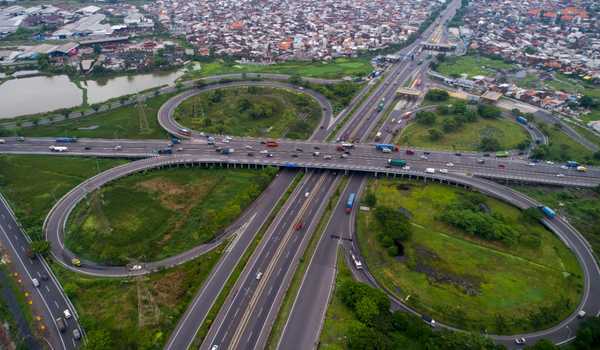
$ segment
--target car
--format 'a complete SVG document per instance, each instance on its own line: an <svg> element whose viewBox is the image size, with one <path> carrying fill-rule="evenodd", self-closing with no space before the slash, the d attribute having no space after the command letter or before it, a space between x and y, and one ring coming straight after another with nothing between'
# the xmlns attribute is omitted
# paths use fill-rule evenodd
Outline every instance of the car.
<svg viewBox="0 0 600 350"><path fill-rule="evenodd" d="M15 139L19 142L24 142L25 140L25 138L21 136L20 136Z"/></svg>
<svg viewBox="0 0 600 350"><path fill-rule="evenodd" d="M266 144L266 141L262 140L258 143L265 145L263 144Z"/></svg>
<svg viewBox="0 0 600 350"><path fill-rule="evenodd" d="M215 152L221 152L222 150L222 148L220 147L216 147L215 150Z"/></svg>
<svg viewBox="0 0 600 350"><path fill-rule="evenodd" d="M420 159L424 160L428 160L428 157L426 155L422 155L421 154Z"/></svg>
<svg viewBox="0 0 600 350"><path fill-rule="evenodd" d="M342 153L340 157L343 158L347 158L348 156L348 155L344 153L343 155Z"/></svg>
<svg viewBox="0 0 600 350"><path fill-rule="evenodd" d="M305 198L309 197L310 193L311 192L305 192Z"/></svg>
<svg viewBox="0 0 600 350"><path fill-rule="evenodd" d="M515 339L515 343L519 345L522 345L526 343L526 339L522 337L520 337Z"/></svg>
<svg viewBox="0 0 600 350"><path fill-rule="evenodd" d="M63 314L66 320L67 319L68 319L72 317L72 315L69 309L65 309L63 312Z"/></svg>
<svg viewBox="0 0 600 350"><path fill-rule="evenodd" d="M585 317L586 316L586 312L584 310L580 310L577 314L577 317L580 318L580 319Z"/></svg>
<svg viewBox="0 0 600 350"><path fill-rule="evenodd" d="M43 281L47 281L49 278L47 274L46 273L42 273L41 276L40 276Z"/></svg>
<svg viewBox="0 0 600 350"><path fill-rule="evenodd" d="M64 333L66 329L66 325L65 322L62 317L59 317L55 319L58 330L62 333L63 331Z"/></svg>
<svg viewBox="0 0 600 350"><path fill-rule="evenodd" d="M203 132L198 133L201 134L199 135L203 137L207 135Z"/></svg>
<svg viewBox="0 0 600 350"><path fill-rule="evenodd" d="M436 321L432 318L429 316L424 314L423 316L422 314L422 320L432 327L436 327Z"/></svg>
<svg viewBox="0 0 600 350"><path fill-rule="evenodd" d="M230 140L226 139L222 139L222 142L225 143L230 143Z"/></svg>
<svg viewBox="0 0 600 350"><path fill-rule="evenodd" d="M556 174L557 177L564 177L565 175L561 173Z"/></svg>
<svg viewBox="0 0 600 350"><path fill-rule="evenodd" d="M448 162L447 164L446 162L446 166L451 167L455 166L454 165L452 162Z"/></svg>
<svg viewBox="0 0 600 350"><path fill-rule="evenodd" d="M265 156L269 157L273 157L273 154L271 153L269 153Z"/></svg>
<svg viewBox="0 0 600 350"><path fill-rule="evenodd" d="M183 147L178 147L176 150L176 151L181 152L184 150Z"/></svg>
<svg viewBox="0 0 600 350"><path fill-rule="evenodd" d="M7 142L3 139L0 139L0 144L4 144Z"/></svg>
<svg viewBox="0 0 600 350"><path fill-rule="evenodd" d="M320 147L318 146L314 146L315 151L316 150L320 150Z"/></svg>
<svg viewBox="0 0 600 350"><path fill-rule="evenodd" d="M499 168L503 169L507 167L503 164L499 164L498 167Z"/></svg>
<svg viewBox="0 0 600 350"><path fill-rule="evenodd" d="M84 150L91 150L91 147L90 146L86 146L85 145Z"/></svg>
<svg viewBox="0 0 600 350"><path fill-rule="evenodd" d="M526 165L530 166L534 166L537 164L534 162L530 162Z"/></svg>
<svg viewBox="0 0 600 350"><path fill-rule="evenodd" d="M479 158L478 160L477 158L477 163L480 164L484 164L485 162L485 160L481 158Z"/></svg>
<svg viewBox="0 0 600 350"><path fill-rule="evenodd" d="M565 170L569 169L569 167L565 165L561 165L560 168Z"/></svg>
<svg viewBox="0 0 600 350"><path fill-rule="evenodd" d="M76 340L80 340L81 338L81 331L80 333L79 329L74 329L73 332L73 338Z"/></svg>
<svg viewBox="0 0 600 350"><path fill-rule="evenodd" d="M229 141L233 139L231 136L225 136L225 139Z"/></svg>
<svg viewBox="0 0 600 350"><path fill-rule="evenodd" d="M212 345L210 350L218 350L219 348L219 346L215 344L216 345Z"/></svg>
<svg viewBox="0 0 600 350"><path fill-rule="evenodd" d="M332 158L332 156L330 155L325 155L323 158L327 160L333 159Z"/></svg>
<svg viewBox="0 0 600 350"><path fill-rule="evenodd" d="M298 154L292 154L291 156L294 158L298 158Z"/></svg>
<svg viewBox="0 0 600 350"><path fill-rule="evenodd" d="M412 168L409 166L406 166L402 167L402 170L409 170Z"/></svg>
<svg viewBox="0 0 600 350"><path fill-rule="evenodd" d="M422 153L424 153L424 155L429 155L432 153L428 151L426 151Z"/></svg>
<svg viewBox="0 0 600 350"><path fill-rule="evenodd" d="M556 164L552 161L548 161L550 160L546 161L546 164L552 165Z"/></svg>
<svg viewBox="0 0 600 350"><path fill-rule="evenodd" d="M130 270L133 271L137 271L142 269L142 265L137 264L132 266L131 266Z"/></svg>
<svg viewBox="0 0 600 350"><path fill-rule="evenodd" d="M485 153L484 152L483 157L490 157L490 153Z"/></svg>
<svg viewBox="0 0 600 350"><path fill-rule="evenodd" d="M441 173L445 173L444 174L448 173L448 169L442 168L443 169L439 169L440 174Z"/></svg>
<svg viewBox="0 0 600 350"><path fill-rule="evenodd" d="M40 285L39 281L36 278L32 278L32 282L34 286L35 287L39 287Z"/></svg>
<svg viewBox="0 0 600 350"><path fill-rule="evenodd" d="M266 154L270 153L266 150L263 150L258 153L262 154Z"/></svg>
<svg viewBox="0 0 600 350"><path fill-rule="evenodd" d="M120 145L116 145L114 148L114 150L118 151L122 150L122 146Z"/></svg>
<svg viewBox="0 0 600 350"><path fill-rule="evenodd" d="M252 157L254 156L254 153L253 152L249 152L248 151L247 156Z"/></svg>
<svg viewBox="0 0 600 350"><path fill-rule="evenodd" d="M256 275L256 280L260 280L263 274L263 273L259 271Z"/></svg>
<svg viewBox="0 0 600 350"><path fill-rule="evenodd" d="M250 145L245 145L245 148L248 149L252 149L254 148Z"/></svg>
<svg viewBox="0 0 600 350"><path fill-rule="evenodd" d="M320 156L320 152L316 151L317 152L313 152L313 156L318 157Z"/></svg>
<svg viewBox="0 0 600 350"><path fill-rule="evenodd" d="M296 151L299 152L303 152L303 149L301 148L296 148Z"/></svg>

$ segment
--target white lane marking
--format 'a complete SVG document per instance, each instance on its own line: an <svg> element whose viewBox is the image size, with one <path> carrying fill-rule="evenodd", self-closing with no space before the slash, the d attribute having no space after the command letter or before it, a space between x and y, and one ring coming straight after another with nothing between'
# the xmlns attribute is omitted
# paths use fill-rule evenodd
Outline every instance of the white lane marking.
<svg viewBox="0 0 600 350"><path fill-rule="evenodd" d="M59 309L60 308L58 303L55 299L53 302L54 304L56 309Z"/></svg>
<svg viewBox="0 0 600 350"><path fill-rule="evenodd" d="M48 286L46 284L45 289L46 289L49 294L50 292L50 290Z"/></svg>

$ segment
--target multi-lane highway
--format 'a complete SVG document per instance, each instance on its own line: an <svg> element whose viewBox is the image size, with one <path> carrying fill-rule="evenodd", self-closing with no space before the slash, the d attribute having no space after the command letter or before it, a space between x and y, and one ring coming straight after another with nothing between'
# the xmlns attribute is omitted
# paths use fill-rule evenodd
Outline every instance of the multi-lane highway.
<svg viewBox="0 0 600 350"><path fill-rule="evenodd" d="M141 270L131 271L122 266L104 266L86 260L80 268L69 265L72 254L63 245L65 223L71 210L89 193L109 182L132 173L163 166L220 164L235 167L277 166L294 170L304 169L308 172L268 229L213 323L201 348L263 348L290 280L333 190L339 181L339 173L353 173L334 211L311 259L278 345L282 349L310 349L316 345L335 276L336 249L341 242L357 255L358 248L349 243L354 233L354 211L349 215L344 212L344 201L351 192L359 194L365 183L365 174L422 178L468 186L523 208L539 205L530 199L488 179L572 186L597 186L600 182L600 169L592 168L582 173L553 164L531 163L514 155L508 158L496 158L491 155L470 152L456 153L404 148L387 154L376 150L373 144L360 144L346 150L322 141L344 118L333 118L331 105L321 94L282 82L255 81L219 83L190 90L169 99L158 112L159 123L171 134L190 139L172 147L174 155L158 156L155 151L171 146L167 140L109 140L83 139L67 144L67 152L51 152L49 148L56 142L47 138L17 139L8 137L0 147L0 153L125 157L139 160L111 169L85 181L62 198L50 212L44 226L54 257L68 268L91 275L118 276L148 273L160 268L180 264L216 247L227 237L235 237L181 319L166 345L166 349L187 349L193 341L199 328L240 259L270 215L278 200L292 182L294 171L282 171L257 201L250 206L234 224L213 241L163 261L144 263ZM173 118L176 107L186 98L207 90L243 85L265 86L290 89L309 94L322 106L323 118L309 141L278 140L278 147L267 147L264 139L217 137L214 145L197 132L187 135ZM342 114L353 113L337 134L338 139L365 142L376 129L383 131L383 140L389 140L396 125L381 119L394 102L397 88L424 73L428 62L417 41L399 52L405 59L389 68L374 91L359 105L361 98L355 98ZM595 315L600 308L596 295L600 295L600 271L586 242L567 222L559 218L544 221L576 255L585 273L584 297L578 309ZM67 308L69 303L47 267L38 260L18 264L24 275L46 272L50 277L37 292L40 304L47 305L44 317L55 319L57 313L47 301L54 300L56 310ZM579 321L574 314L557 326L545 331L525 335L528 339L548 338L557 343L569 340ZM14 217L1 214L2 241L18 254L26 245L23 234L10 234L18 228ZM423 41L446 34L441 24L451 17L460 3L454 0L435 23L422 34ZM68 336L77 323L70 321L68 332L61 334L53 327L49 335L58 348L70 348L78 345ZM391 158L400 158L408 161L407 168L389 168L387 161ZM494 337L499 342L512 344L512 337ZM402 112L416 109L415 103L406 103ZM219 151L223 148L234 148L234 153L226 155ZM365 269L365 281L376 284ZM366 88L358 96L366 96ZM8 213L8 204L1 207ZM377 108L382 101L384 109Z"/></svg>

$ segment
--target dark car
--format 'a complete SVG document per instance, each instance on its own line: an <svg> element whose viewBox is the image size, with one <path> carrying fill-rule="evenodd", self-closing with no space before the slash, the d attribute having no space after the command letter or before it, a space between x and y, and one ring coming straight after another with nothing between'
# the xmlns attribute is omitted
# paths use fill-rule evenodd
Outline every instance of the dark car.
<svg viewBox="0 0 600 350"><path fill-rule="evenodd" d="M296 158L299 156L296 154L292 154L292 157Z"/></svg>
<svg viewBox="0 0 600 350"><path fill-rule="evenodd" d="M49 278L47 274L46 273L42 273L41 275L41 279L44 281L47 281Z"/></svg>
<svg viewBox="0 0 600 350"><path fill-rule="evenodd" d="M424 151L426 152L422 152L426 155L430 155L432 153L428 151Z"/></svg>
<svg viewBox="0 0 600 350"><path fill-rule="evenodd" d="M63 332L65 332L66 328L66 324L62 317L57 317L55 321L59 331L62 333Z"/></svg>
<svg viewBox="0 0 600 350"><path fill-rule="evenodd" d="M462 156L462 154L458 152L454 154L457 156Z"/></svg>
<svg viewBox="0 0 600 350"><path fill-rule="evenodd" d="M486 157L490 157L490 153L484 153L483 156Z"/></svg>
<svg viewBox="0 0 600 350"><path fill-rule="evenodd" d="M299 152L303 152L303 149L301 148L296 148L296 151Z"/></svg>
<svg viewBox="0 0 600 350"><path fill-rule="evenodd" d="M248 151L247 156L252 157L254 156L254 153L250 152L249 153Z"/></svg>
<svg viewBox="0 0 600 350"><path fill-rule="evenodd" d="M91 147L90 146L86 146L85 145L84 150L91 150Z"/></svg>

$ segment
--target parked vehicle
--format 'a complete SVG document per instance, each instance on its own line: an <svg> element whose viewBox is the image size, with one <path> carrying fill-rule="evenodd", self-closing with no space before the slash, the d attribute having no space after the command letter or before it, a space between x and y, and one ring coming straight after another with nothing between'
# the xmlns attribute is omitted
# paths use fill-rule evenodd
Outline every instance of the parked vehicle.
<svg viewBox="0 0 600 350"><path fill-rule="evenodd" d="M351 257L356 269L359 270L361 270L363 267L361 261L353 254L351 254Z"/></svg>
<svg viewBox="0 0 600 350"><path fill-rule="evenodd" d="M81 338L81 331L80 333L79 329L74 329L73 332L73 338L76 340L80 340Z"/></svg>

